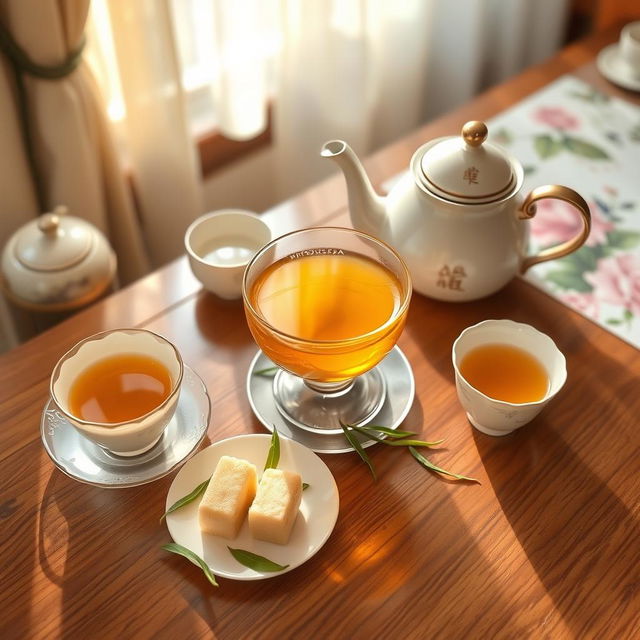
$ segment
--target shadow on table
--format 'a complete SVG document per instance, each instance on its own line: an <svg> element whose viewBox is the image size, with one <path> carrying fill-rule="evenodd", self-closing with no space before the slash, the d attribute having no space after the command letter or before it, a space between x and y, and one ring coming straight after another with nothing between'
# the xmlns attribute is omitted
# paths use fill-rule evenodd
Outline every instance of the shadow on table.
<svg viewBox="0 0 640 640"><path fill-rule="evenodd" d="M607 485L607 478L600 478L560 436L543 415L520 431L499 439L484 435L473 429L476 445L503 512L556 608L574 637L625 637L624 624L629 625L629 608L640 580L640 525L630 510ZM607 454L607 438L585 442L580 454L594 460ZM627 452L627 456L612 461L613 465L632 477L637 471L637 452ZM616 411L612 411L606 423L616 425Z"/></svg>
<svg viewBox="0 0 640 640"><path fill-rule="evenodd" d="M254 582L242 582L220 578L220 588L211 593L197 570L177 561L172 566L185 581L178 588L219 639L228 640L244 637L287 638L321 637L325 639L419 637L416 630L423 629L425 636L438 629L448 637L481 637L480 633L489 633L492 616L501 616L508 607L508 599L490 589L495 574L474 541L447 491L440 491L426 503L429 491L440 482L425 471L424 490L404 486L401 474L393 474L393 467L412 463L409 456L395 450L392 461L382 460L371 450L381 478L394 476L395 481L382 486L374 485L365 467L358 473L336 471L336 480L344 494L336 527L324 547L301 567L289 573ZM434 518L448 525L431 532L428 545L413 532L420 529L428 530ZM459 610L470 608L476 613L476 620L458 615ZM420 597L426 590L430 593L428 601ZM210 616L215 609L217 619Z"/></svg>
<svg viewBox="0 0 640 640"><path fill-rule="evenodd" d="M224 300L203 290L198 296L195 308L195 315L198 328L203 336L218 347L225 349L234 349L252 339L246 322L242 300Z"/></svg>
<svg viewBox="0 0 640 640"><path fill-rule="evenodd" d="M232 367L235 388L244 390L246 383L246 378L250 359L258 349L251 335L246 320L242 300L229 301L221 299L210 293L204 292L198 296L195 308L195 317L198 329L205 340L216 346L215 358Z"/></svg>
<svg viewBox="0 0 640 640"><path fill-rule="evenodd" d="M627 490L625 497L637 501L638 491L629 490L636 481L638 449L630 450L628 444L636 442L637 415L631 415L628 399L636 396L638 379L610 353L602 351L580 330L584 322L573 312L553 313L547 296L529 285L514 282L497 294L481 301L455 305L455 315L450 304L417 297L416 321L406 323L411 335L436 373L451 383L451 396L456 397L450 348L463 328L489 318L507 318L531 324L552 337L567 357L568 379L565 389L531 424L505 438L491 438L470 427L483 463L505 515L556 608L575 638L601 634L625 638L621 625L630 624L632 601L640 582L640 525L629 508L607 484ZM588 414L590 425L603 425L601 430L592 427L587 437L580 428ZM606 477L598 477L597 468L609 470ZM608 386L607 381L615 382L615 392Z"/></svg>
<svg viewBox="0 0 640 640"><path fill-rule="evenodd" d="M37 535L37 560L46 580L57 586L57 594L50 594L47 609L44 615L49 637L74 638L134 638L145 636L146 629L155 629L154 617L162 620L172 613L158 609L162 595L169 597L175 586L166 582L159 586L156 578L165 556L172 555L161 550L159 546L171 540L165 526L158 520L165 508L165 499L174 474L169 475L150 484L122 489L106 489L79 483L53 468L48 479L39 509ZM31 619L30 630L38 629L41 621ZM130 619L123 621L122 610L130 613ZM209 441L206 437L200 447L206 447Z"/></svg>
<svg viewBox="0 0 640 640"><path fill-rule="evenodd" d="M404 466L417 464L406 451L380 445L369 450L380 478L376 484L356 455L326 456L341 491L340 516L329 541L303 567L268 580L243 582L221 579L219 589L210 586L198 569L182 558L161 551L159 547L170 539L164 526L157 523L172 476L149 485L121 490L108 490L80 484L53 470L45 488L39 514L38 559L46 578L58 586L58 596L52 596L50 619L60 621L56 631L60 637L183 637L187 629L196 637L211 629L220 640L254 636L256 629L265 629L265 637L305 637L308 629L325 629L324 638L402 636L402 630L440 628L452 637L491 632L487 625L510 609L508 598L490 587L498 578L458 510L452 491L480 491L479 487L464 484L454 487L426 471L417 485L404 472ZM431 594L423 606L410 606L406 616L388 612L403 612L425 592ZM286 613L290 606L297 612L295 625ZM416 420L422 411L418 403L411 409ZM428 543L414 532L429 531ZM460 608L473 611L473 616L459 616ZM446 523L446 527L434 527L433 522Z"/></svg>

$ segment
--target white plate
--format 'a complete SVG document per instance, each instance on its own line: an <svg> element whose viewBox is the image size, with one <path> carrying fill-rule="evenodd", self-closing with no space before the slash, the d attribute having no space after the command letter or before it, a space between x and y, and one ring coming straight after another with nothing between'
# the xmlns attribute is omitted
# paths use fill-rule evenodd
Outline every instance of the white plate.
<svg viewBox="0 0 640 640"><path fill-rule="evenodd" d="M615 84L623 88L635 91L640 91L640 79L631 73L625 61L621 60L619 54L619 43L614 43L601 50L597 58L597 66L600 72L609 80Z"/></svg>
<svg viewBox="0 0 640 640"><path fill-rule="evenodd" d="M189 549L204 559L216 576L240 580L256 580L278 576L299 566L314 555L324 544L333 530L339 510L339 495L335 481L329 469L319 457L301 444L281 436L279 468L298 472L309 487L303 492L300 510L287 545L280 545L256 540L250 535L246 518L237 537L232 540L200 532L198 521L198 499L168 515L166 519L169 532L175 542ZM197 454L187 462L176 476L168 492L166 503L166 509L212 475L220 456L227 455L244 459L256 465L259 475L264 466L271 441L271 434L252 434L234 437L215 443ZM243 549L265 557L281 565L289 565L285 570L277 572L258 572L243 566L233 558L227 547Z"/></svg>

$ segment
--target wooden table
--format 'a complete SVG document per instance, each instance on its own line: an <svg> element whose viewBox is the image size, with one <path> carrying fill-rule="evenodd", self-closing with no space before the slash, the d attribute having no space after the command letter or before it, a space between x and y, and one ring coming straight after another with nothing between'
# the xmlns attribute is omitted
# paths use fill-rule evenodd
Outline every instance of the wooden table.
<svg viewBox="0 0 640 640"><path fill-rule="evenodd" d="M54 467L40 443L39 420L48 395L49 374L58 357L78 340L94 332L120 326L142 326L169 336L206 383L214 405L207 438L212 442L237 434L263 432L245 396L245 374L256 348L244 321L242 306L203 293L182 258L0 358L0 568L0 636L4 638L328 638L629 638L640 635L640 446L640 361L639 352L519 279L489 299L455 306L414 295L406 329L399 343L414 369L418 395L404 425L431 438L446 437L445 449L430 454L435 463L479 477L482 485L448 482L419 467L406 451L380 446L368 450L380 476L376 485L355 454L323 455L340 489L340 513L332 536L320 552L297 570L265 581L239 582L221 579L218 590L210 586L196 567L159 549L170 537L158 522L173 475L136 489L107 490L74 482ZM463 328L491 316L531 323L554 338L568 360L569 380L565 389L533 423L509 436L495 439L472 430L457 402L450 359L451 343ZM593 66L594 53L618 36L615 29L568 48L550 62L533 68L373 156L366 164L377 183L405 168L414 149L432 137L455 133L466 119L489 117L570 70L608 92L639 103L637 95L620 91L599 77ZM346 223L346 196L342 176L337 176L266 213L276 232L315 224Z"/></svg>

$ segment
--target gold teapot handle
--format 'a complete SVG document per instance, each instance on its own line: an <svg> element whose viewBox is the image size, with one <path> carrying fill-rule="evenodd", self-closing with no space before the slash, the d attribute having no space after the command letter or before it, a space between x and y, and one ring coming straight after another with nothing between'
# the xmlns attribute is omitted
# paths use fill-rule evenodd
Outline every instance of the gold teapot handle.
<svg viewBox="0 0 640 640"><path fill-rule="evenodd" d="M586 242L591 226L591 218L588 204L577 192L570 188L559 185L546 185L533 189L525 199L518 213L519 219L530 219L536 214L536 201L547 198L553 198L562 200L570 204L575 208L582 218L583 226L581 230L575 237L553 247L549 247L532 256L527 256L523 261L520 268L520 273L524 274L531 266L546 261L560 258L569 254L580 248Z"/></svg>

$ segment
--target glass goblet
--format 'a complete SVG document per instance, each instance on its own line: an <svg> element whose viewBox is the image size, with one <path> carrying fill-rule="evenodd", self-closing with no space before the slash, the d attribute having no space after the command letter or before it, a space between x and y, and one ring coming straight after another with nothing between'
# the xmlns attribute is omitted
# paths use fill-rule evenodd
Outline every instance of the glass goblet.
<svg viewBox="0 0 640 640"><path fill-rule="evenodd" d="M243 281L243 301L249 328L258 346L280 368L274 377L273 390L276 406L283 417L300 428L322 433L341 433L340 422L357 426L365 424L376 415L384 403L386 391L385 379L376 366L395 345L404 327L412 289L409 271L400 256L389 246L372 236L349 228L331 227L315 227L293 232L275 239L261 249L247 266Z"/></svg>

